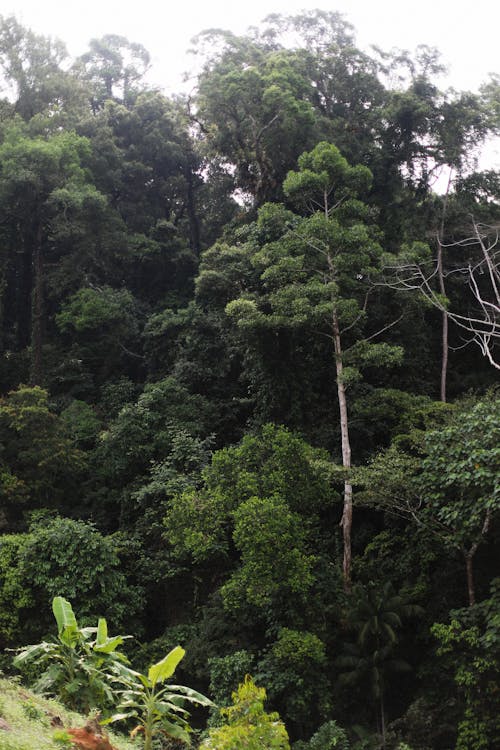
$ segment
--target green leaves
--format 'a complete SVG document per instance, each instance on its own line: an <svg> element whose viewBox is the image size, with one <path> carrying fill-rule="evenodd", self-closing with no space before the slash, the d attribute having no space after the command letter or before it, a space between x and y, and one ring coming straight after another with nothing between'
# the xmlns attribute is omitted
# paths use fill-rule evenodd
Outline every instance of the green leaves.
<svg viewBox="0 0 500 750"><path fill-rule="evenodd" d="M58 627L58 634L61 635L67 628L71 631L77 631L77 622L70 603L62 597L58 596L53 599L52 607L54 615L56 619Z"/></svg>
<svg viewBox="0 0 500 750"><path fill-rule="evenodd" d="M151 750L153 738L159 734L166 734L189 744L190 740L189 734L191 730L187 718L189 714L184 706L190 703L209 707L213 704L207 697L187 687L179 685L161 685L174 674L176 668L185 655L185 650L178 645L168 653L162 660L150 666L147 675L128 669L122 671L117 681L124 686L118 708L118 712L111 716L106 723L126 720L137 716L140 722L133 731L133 735L140 731L144 732L145 750Z"/></svg>
<svg viewBox="0 0 500 750"><path fill-rule="evenodd" d="M284 725L276 712L268 713L264 710L264 702L266 698L265 690L256 686L249 675L233 694L233 704L227 708L223 708L221 712L227 721L226 725L209 731L208 736L201 744L202 750L234 750L238 749L253 750L289 750L288 736Z"/></svg>
<svg viewBox="0 0 500 750"><path fill-rule="evenodd" d="M149 667L148 677L153 686L158 682L162 682L164 681L173 675L178 665L185 655L185 650L178 646L170 652L159 662Z"/></svg>
<svg viewBox="0 0 500 750"><path fill-rule="evenodd" d="M104 711L114 701L112 686L113 682L128 671L126 657L116 650L122 644L126 636L109 637L105 618L99 618L98 627L79 628L70 602L59 596L54 598L52 607L58 626L58 640L44 642L21 649L14 660L14 665L20 668L33 664L44 669L36 684L37 689L50 695L54 695L71 708L78 708L87 712L92 706ZM95 641L90 640L95 634Z"/></svg>

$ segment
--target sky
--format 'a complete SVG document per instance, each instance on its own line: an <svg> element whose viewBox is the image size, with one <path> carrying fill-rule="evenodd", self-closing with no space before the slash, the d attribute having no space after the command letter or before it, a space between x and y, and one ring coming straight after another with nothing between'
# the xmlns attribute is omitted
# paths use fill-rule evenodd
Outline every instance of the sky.
<svg viewBox="0 0 500 750"><path fill-rule="evenodd" d="M489 73L500 72L500 46L498 40L500 25L500 3L490 0L416 0L409 2L403 0L250 0L227 2L220 0L170 0L119 0L0 0L0 15L7 16L13 14L26 26L39 33L59 38L64 41L71 55L76 56L86 51L89 39L109 33L118 34L144 45L151 55L152 65L148 80L170 94L183 90L182 74L194 66L194 58L187 54L192 37L207 28L222 28L243 34L249 26L256 25L270 13L293 14L301 10L318 8L340 12L355 28L358 45L368 51L371 43L388 50L394 47L413 50L419 43L437 47L449 69L449 74L438 82L442 87L451 86L459 90L477 90L488 78ZM494 147L493 158L500 167L500 144Z"/></svg>

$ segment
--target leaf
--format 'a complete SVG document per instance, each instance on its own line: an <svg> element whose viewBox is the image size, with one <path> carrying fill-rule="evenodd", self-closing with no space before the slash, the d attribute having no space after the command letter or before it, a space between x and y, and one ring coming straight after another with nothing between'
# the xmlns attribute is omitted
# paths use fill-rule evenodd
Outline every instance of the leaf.
<svg viewBox="0 0 500 750"><path fill-rule="evenodd" d="M214 706L215 704L207 697L197 691L185 686L179 685L169 685L169 689L172 691L176 691L184 696L186 700L205 706Z"/></svg>
<svg viewBox="0 0 500 750"><path fill-rule="evenodd" d="M188 732L181 727L165 720L162 723L162 732L168 736L177 739L181 740L190 746L190 738Z"/></svg>
<svg viewBox="0 0 500 750"><path fill-rule="evenodd" d="M46 642L41 643L28 646L15 656L13 662L16 667L22 666L25 663L30 661L34 658L39 658L44 655L50 654L53 649L54 644Z"/></svg>
<svg viewBox="0 0 500 750"><path fill-rule="evenodd" d="M101 653L109 654L116 650L117 647L123 644L124 638L123 636L117 636L107 640L104 644L100 645L97 644L97 640L94 647L94 651Z"/></svg>
<svg viewBox="0 0 500 750"><path fill-rule="evenodd" d="M173 649L160 661L155 664L150 666L148 673L149 680L150 680L154 686L157 682L161 682L173 675L177 666L183 658L185 654L185 650L182 647L178 646Z"/></svg>
<svg viewBox="0 0 500 750"><path fill-rule="evenodd" d="M101 647L105 645L108 638L108 632L107 623L105 618L99 618L98 623L97 631L96 640L94 648L97 650L97 647Z"/></svg>
<svg viewBox="0 0 500 750"><path fill-rule="evenodd" d="M102 725L106 725L110 723L113 723L117 721L121 721L138 715L136 711L130 712L117 713L99 722Z"/></svg>
<svg viewBox="0 0 500 750"><path fill-rule="evenodd" d="M59 635L61 636L63 632L67 630L76 632L78 628L76 619L70 603L62 597L58 596L53 599L52 608L57 622Z"/></svg>

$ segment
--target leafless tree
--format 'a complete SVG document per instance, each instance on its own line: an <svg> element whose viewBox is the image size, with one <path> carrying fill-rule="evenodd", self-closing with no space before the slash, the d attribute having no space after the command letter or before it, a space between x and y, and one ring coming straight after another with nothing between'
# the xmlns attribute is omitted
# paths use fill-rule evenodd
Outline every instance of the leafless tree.
<svg viewBox="0 0 500 750"><path fill-rule="evenodd" d="M464 336L464 344L475 343L493 367L500 370L500 261L499 226L490 226L472 221L472 235L456 243L446 244L438 237L440 249L456 250L456 260L451 253L452 266L443 270L440 251L438 261L420 262L403 262L385 266L389 275L387 282L393 288L419 292L461 330ZM467 304L460 310L456 310L444 296L442 278L462 277L464 285L468 290ZM459 250L466 251L469 256L465 262Z"/></svg>

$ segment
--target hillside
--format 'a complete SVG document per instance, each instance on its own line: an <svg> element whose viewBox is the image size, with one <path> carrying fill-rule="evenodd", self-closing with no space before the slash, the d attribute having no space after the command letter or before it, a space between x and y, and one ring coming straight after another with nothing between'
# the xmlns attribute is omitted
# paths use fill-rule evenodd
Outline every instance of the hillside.
<svg viewBox="0 0 500 750"><path fill-rule="evenodd" d="M78 746L70 742L67 731L71 728L84 728L86 720L82 715L69 711L56 701L44 699L10 680L0 678L0 750L56 750ZM111 746L117 750L131 750L135 744L110 732L109 739ZM106 744L95 745L95 750L104 750ZM86 747L91 748L90 744Z"/></svg>

